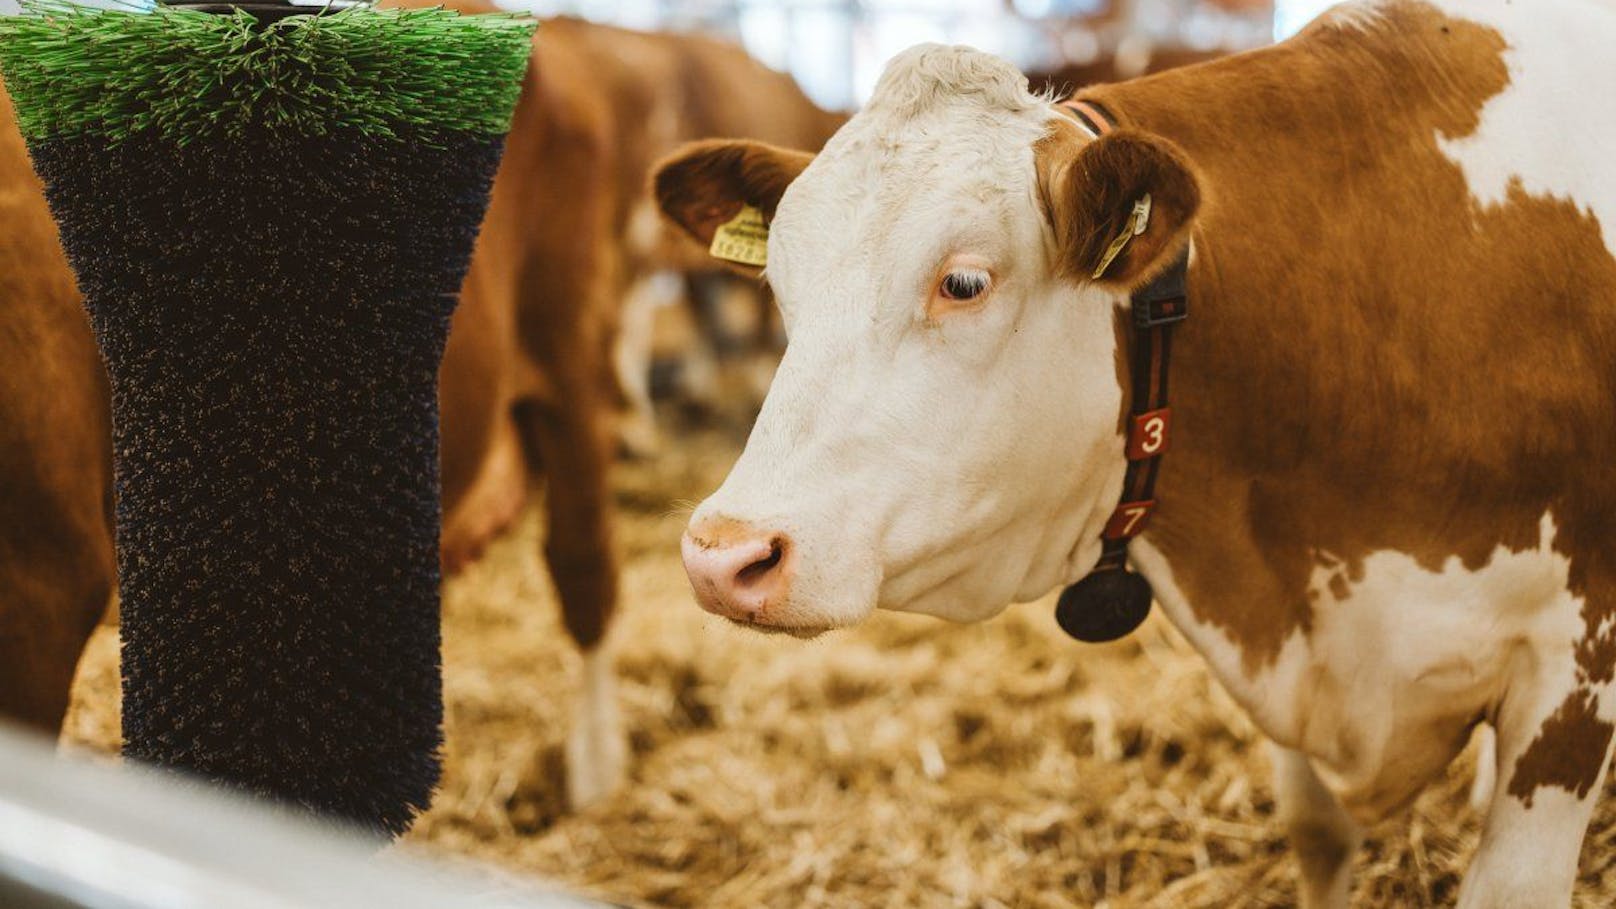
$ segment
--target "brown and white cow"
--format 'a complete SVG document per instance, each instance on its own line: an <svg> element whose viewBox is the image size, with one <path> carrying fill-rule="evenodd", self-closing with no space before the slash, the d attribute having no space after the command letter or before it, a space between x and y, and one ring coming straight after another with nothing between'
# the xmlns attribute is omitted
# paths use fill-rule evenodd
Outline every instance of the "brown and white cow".
<svg viewBox="0 0 1616 909"><path fill-rule="evenodd" d="M584 682L568 750L568 791L575 805L606 792L621 774L624 758L605 637L617 599L607 474L615 450L611 424L616 408L609 357L620 301L636 273L691 256L644 230L648 174L655 159L686 139L712 135L753 135L817 147L840 121L815 107L789 78L766 68L735 47L707 38L640 33L561 18L542 23L487 216L452 328L441 373L444 565L451 570L472 561L521 508L529 480L548 475L546 556L570 634L585 653ZM115 584L110 515L109 393L96 349L5 95L0 90L0 714L54 733L61 724L77 659ZM493 8L470 0L456 6L472 14Z"/></svg>
<svg viewBox="0 0 1616 909"><path fill-rule="evenodd" d="M1461 907L1567 906L1581 842L1604 776L1616 713L1616 353L1616 107L1590 96L1616 85L1616 7L1593 0L1395 0L1338 7L1286 44L1080 94L1121 124L1099 139L1039 96L1004 62L966 48L916 47L891 63L869 104L815 157L752 144L701 145L665 164L658 179L664 210L701 238L747 202L771 217L766 269L791 340L755 430L727 481L695 511L685 539L686 565L703 608L746 624L807 635L857 622L879 607L975 621L1086 575L1124 481L1129 294L1188 247L1190 316L1173 340L1173 446L1161 464L1155 517L1130 552L1167 614L1276 744L1278 799L1300 861L1305 906L1346 906L1359 826L1400 810L1457 754L1478 723L1496 729L1496 778L1479 847L1459 897ZM1098 260L1147 192L1154 202L1146 228L1096 280Z"/></svg>

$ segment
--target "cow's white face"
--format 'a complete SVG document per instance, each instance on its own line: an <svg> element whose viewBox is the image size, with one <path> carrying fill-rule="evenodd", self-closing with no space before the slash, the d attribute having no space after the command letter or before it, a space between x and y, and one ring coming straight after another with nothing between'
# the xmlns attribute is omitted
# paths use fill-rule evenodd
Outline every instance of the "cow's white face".
<svg viewBox="0 0 1616 909"><path fill-rule="evenodd" d="M1071 240L1049 195L1064 173L1051 130L1067 130L1066 145L1073 153L1086 142L1049 104L1028 94L1020 74L997 59L966 49L929 46L914 49L892 62L873 99L793 181L790 162L775 165L790 183L781 196L744 199L773 212L766 273L784 317L790 343L744 453L720 489L695 511L684 544L687 567L704 608L749 624L806 633L857 622L878 606L970 622L997 614L1012 600L1032 598L1092 568L1100 552L1100 531L1120 492L1124 469L1117 317L1128 287L1073 279ZM664 206L700 236L702 230L662 184ZM750 173L738 180L743 195L762 178ZM666 165L662 178L679 175L679 160ZM734 208L707 206L710 219Z"/></svg>

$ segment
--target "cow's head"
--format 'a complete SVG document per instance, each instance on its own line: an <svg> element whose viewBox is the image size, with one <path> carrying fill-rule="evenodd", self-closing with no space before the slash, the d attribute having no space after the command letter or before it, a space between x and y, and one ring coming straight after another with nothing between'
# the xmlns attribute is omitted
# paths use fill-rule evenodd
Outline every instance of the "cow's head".
<svg viewBox="0 0 1616 909"><path fill-rule="evenodd" d="M859 621L877 607L980 620L1087 572L1099 558L1101 528L1117 501L1124 473L1122 312L1128 293L1164 268L1185 242L1200 193L1183 156L1159 139L1125 129L1093 141L1046 101L1030 94L1020 73L999 59L965 48L922 45L892 61L866 107L816 157L746 142L711 142L690 147L663 164L655 181L664 211L703 243L746 203L770 218L766 273L782 311L790 342L746 449L722 487L696 509L683 542L686 567L703 608L746 624L806 634ZM1148 225L1096 281L1091 275L1141 196L1149 193L1154 206Z"/></svg>

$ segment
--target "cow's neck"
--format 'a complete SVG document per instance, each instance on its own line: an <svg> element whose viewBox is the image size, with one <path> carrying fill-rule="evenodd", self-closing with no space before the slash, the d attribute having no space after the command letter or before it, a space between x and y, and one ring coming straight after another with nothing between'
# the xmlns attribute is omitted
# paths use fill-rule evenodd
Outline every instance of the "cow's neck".
<svg viewBox="0 0 1616 909"><path fill-rule="evenodd" d="M1205 189L1190 273L1191 319L1177 331L1172 376L1175 439L1160 476L1157 514L1132 554L1176 622L1261 720L1260 694L1288 646L1306 646L1317 574L1337 562L1349 582L1369 552L1398 551L1434 568L1452 557L1480 566L1496 548L1537 546L1543 514L1553 508L1562 544L1603 529L1599 518L1548 499L1546 475L1581 471L1575 460L1592 440L1559 447L1564 433L1532 421L1541 406L1528 382L1501 385L1495 351L1512 348L1507 333L1523 319L1576 318L1560 312L1532 312L1537 300L1587 291L1569 283L1527 299L1508 289L1537 262L1522 259L1511 238L1576 237L1578 256L1610 262L1597 233L1575 208L1530 200L1477 216L1463 173L1438 144L1474 132L1485 100L1508 85L1498 34L1425 8L1404 6L1397 22L1366 35L1319 28L1285 45L1083 93L1128 125L1167 137L1189 153ZM1565 368L1549 351L1527 350L1507 368L1557 374ZM1588 498L1609 502L1608 489L1589 487Z"/></svg>

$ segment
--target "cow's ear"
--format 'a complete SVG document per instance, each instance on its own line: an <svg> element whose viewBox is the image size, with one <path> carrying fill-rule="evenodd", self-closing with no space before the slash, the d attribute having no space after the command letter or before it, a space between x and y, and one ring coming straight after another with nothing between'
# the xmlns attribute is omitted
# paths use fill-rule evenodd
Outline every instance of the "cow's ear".
<svg viewBox="0 0 1616 909"><path fill-rule="evenodd" d="M1089 142L1077 138L1074 130L1059 129L1035 149L1041 189L1057 242L1061 266L1072 279L1107 284L1131 292L1160 273L1184 247L1201 200L1199 184L1185 155L1168 141L1136 130L1122 129Z"/></svg>
<svg viewBox="0 0 1616 909"><path fill-rule="evenodd" d="M759 210L766 222L772 218L788 185L807 167L814 155L752 141L710 140L688 144L658 164L653 177L653 190L663 213L705 246L709 246L717 229L737 216L745 205Z"/></svg>

